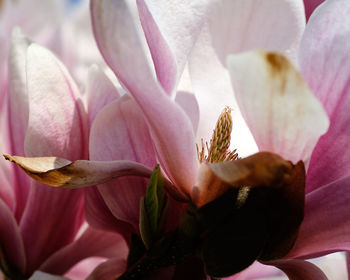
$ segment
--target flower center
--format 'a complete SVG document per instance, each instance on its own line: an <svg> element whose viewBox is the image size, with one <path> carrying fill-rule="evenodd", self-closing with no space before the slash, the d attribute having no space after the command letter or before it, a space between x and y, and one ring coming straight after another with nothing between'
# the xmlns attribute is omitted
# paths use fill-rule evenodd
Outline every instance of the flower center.
<svg viewBox="0 0 350 280"><path fill-rule="evenodd" d="M236 149L232 151L229 150L232 128L232 123L231 108L225 107L221 113L218 119L209 144L202 139L201 140L200 148L198 144L196 145L198 158L200 163L205 162L213 163L218 162L233 160L237 159L238 155L236 152Z"/></svg>

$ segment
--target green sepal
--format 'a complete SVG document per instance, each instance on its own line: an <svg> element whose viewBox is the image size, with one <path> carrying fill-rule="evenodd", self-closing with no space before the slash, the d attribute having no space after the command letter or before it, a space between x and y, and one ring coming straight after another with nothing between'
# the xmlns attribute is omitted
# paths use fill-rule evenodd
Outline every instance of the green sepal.
<svg viewBox="0 0 350 280"><path fill-rule="evenodd" d="M165 230L167 218L168 201L168 197L164 192L164 180L161 173L159 165L157 165L154 170L148 183L147 188L146 195L141 198L140 213L140 229L141 237L147 249L151 248L152 243L161 237L162 234Z"/></svg>

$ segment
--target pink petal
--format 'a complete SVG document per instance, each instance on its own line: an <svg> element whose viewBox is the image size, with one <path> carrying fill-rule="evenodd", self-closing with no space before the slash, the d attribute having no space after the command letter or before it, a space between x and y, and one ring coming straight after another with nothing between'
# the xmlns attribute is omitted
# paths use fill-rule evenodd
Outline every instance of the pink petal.
<svg viewBox="0 0 350 280"><path fill-rule="evenodd" d="M273 265L279 268L280 269L288 276L289 280L328 280L327 276L315 265L309 262L303 261L305 260L292 259L288 259L286 260L280 260L272 262L271 261L271 265Z"/></svg>
<svg viewBox="0 0 350 280"><path fill-rule="evenodd" d="M184 91L178 91L175 98L175 102L181 106L181 107L186 113L190 119L192 124L193 130L195 132L196 132L198 127L199 121L199 107L195 95L192 94Z"/></svg>
<svg viewBox="0 0 350 280"><path fill-rule="evenodd" d="M237 100L243 116L247 123L254 137L260 151L269 151L280 155L284 158L295 162L308 159L320 136L327 131L329 123L327 116L318 100L311 93L298 72L290 62L281 54L261 52L249 52L239 55L233 55L228 57L228 66Z"/></svg>
<svg viewBox="0 0 350 280"><path fill-rule="evenodd" d="M306 201L305 216L299 232L298 238L294 247L287 257L314 257L323 255L330 252L339 251L350 250L350 208L349 204L350 194L348 190L350 183L350 175L337 181L317 189L306 196Z"/></svg>
<svg viewBox="0 0 350 280"><path fill-rule="evenodd" d="M71 242L76 234L81 224L83 217L83 198L81 190L68 190L56 189L43 185L38 182L33 182L28 200L27 206L23 215L20 228L26 250L26 254L28 262L27 267L27 272L31 273L35 270L53 253Z"/></svg>
<svg viewBox="0 0 350 280"><path fill-rule="evenodd" d="M100 193L96 187L92 187L85 190L85 216L88 223L94 228L99 230L116 232L122 235L127 242L129 242L130 235L134 230L130 224L119 220L115 218L107 206L102 197Z"/></svg>
<svg viewBox="0 0 350 280"><path fill-rule="evenodd" d="M88 280L110 280L115 279L119 276L125 271L126 267L126 258L117 257L115 258L109 259L109 260L101 264L97 267L94 270L87 279Z"/></svg>
<svg viewBox="0 0 350 280"><path fill-rule="evenodd" d="M302 1L286 0L275 0L263 1L247 0L243 1L235 0L221 0L217 1L213 1L210 11L209 23L214 46L220 59L224 65L227 54L233 54L254 49L263 49L281 52L291 58L296 58L296 53L305 25L305 16Z"/></svg>
<svg viewBox="0 0 350 280"><path fill-rule="evenodd" d="M313 12L319 5L325 1L326 0L304 0L305 12L306 18L308 21L310 17Z"/></svg>
<svg viewBox="0 0 350 280"><path fill-rule="evenodd" d="M144 0L138 0L137 3L141 22L152 57L158 79L163 88L168 94L172 94L176 82L177 76L177 67L175 59L170 49L168 44L165 39L162 35L149 9Z"/></svg>
<svg viewBox="0 0 350 280"><path fill-rule="evenodd" d="M350 169L350 164L349 160L350 156L350 141L349 116L348 109L350 105L350 61L349 57L350 45L347 38L350 36L350 20L348 16L350 12L350 2L341 0L339 1L327 1L317 9L309 22L301 45L299 58L303 75L308 83L310 87L323 104L331 120L331 124L327 134L321 137L313 153L310 164L307 179L307 191L311 191L323 185L336 180L348 174Z"/></svg>
<svg viewBox="0 0 350 280"><path fill-rule="evenodd" d="M147 121L161 164L168 175L182 191L189 193L192 186L195 181L197 166L197 161L195 149L194 138L191 122L182 109L169 98L155 80L152 72L147 62L143 49L128 2L123 0L117 1L107 0L99 1L93 0L91 4L92 17L95 36L99 47L107 63L117 75L121 82L130 92L141 109ZM105 28L105 26L113 26L113 28Z"/></svg>
<svg viewBox="0 0 350 280"><path fill-rule="evenodd" d="M105 106L114 100L119 98L120 95L117 89L102 70L96 65L90 67L88 74L87 85L86 95L87 93L87 103L88 101L87 109L89 120L89 127L91 127L93 121L100 110Z"/></svg>
<svg viewBox="0 0 350 280"><path fill-rule="evenodd" d="M23 243L22 238L20 234L18 226L13 214L4 202L0 199L0 239L1 249L2 253L6 255L6 260L17 269L22 273L25 273L26 262L26 258Z"/></svg>
<svg viewBox="0 0 350 280"><path fill-rule="evenodd" d="M9 208L12 212L14 212L15 202L15 198L13 176L13 169L3 160L5 159L0 159L0 179L1 177L0 186L0 200L4 202Z"/></svg>
<svg viewBox="0 0 350 280"><path fill-rule="evenodd" d="M17 27L13 31L11 41L11 46L8 63L9 87L9 104L8 108L9 118L9 130L11 150L9 152L24 156L24 140L28 124L29 112L28 98L26 84L26 57L27 49L31 42ZM16 207L15 211L17 219L19 220L24 210L29 192L29 178L20 172L18 168L15 168L13 185L16 198Z"/></svg>
<svg viewBox="0 0 350 280"><path fill-rule="evenodd" d="M50 155L60 155L75 159L86 156L86 130L85 126L86 118L78 99L79 93L75 84L65 68L54 55L42 47L32 43L27 52L27 86L30 112L27 132L25 140L25 149L27 154L39 156ZM21 232L25 246L28 263L26 272L31 273L49 256L54 252L72 241L82 222L83 199L81 190L62 190L50 188L34 181L31 188L26 207L20 224Z"/></svg>
<svg viewBox="0 0 350 280"><path fill-rule="evenodd" d="M137 0L141 21L150 49L151 53L158 51L157 56L163 60L157 62L152 54L156 69L158 64L162 63L168 76L175 72L175 81L180 78L189 54L200 32L204 21L208 6L208 1L197 0L185 1L170 1L148 0ZM164 48L163 44L168 44L171 49ZM169 54L174 53L174 58ZM161 38L157 40L156 36Z"/></svg>
<svg viewBox="0 0 350 280"><path fill-rule="evenodd" d="M109 161L114 160L126 160L139 162L153 169L156 164L155 152L153 148L153 144L148 131L148 128L139 109L134 100L127 96L123 96L120 100L109 105L99 113L91 129L90 144L90 158L93 160ZM132 224L138 231L139 217L140 198L145 195L147 180L140 178L125 177L113 180L98 186L98 188L107 205L115 217L119 219Z"/></svg>
<svg viewBox="0 0 350 280"><path fill-rule="evenodd" d="M98 231L88 227L82 235L75 241L56 252L45 261L45 263L40 266L40 270L46 272L53 274L62 275L66 273L73 266L83 259L95 256L108 258L115 257L127 258L128 248L124 240L120 235L113 233L101 231Z"/></svg>

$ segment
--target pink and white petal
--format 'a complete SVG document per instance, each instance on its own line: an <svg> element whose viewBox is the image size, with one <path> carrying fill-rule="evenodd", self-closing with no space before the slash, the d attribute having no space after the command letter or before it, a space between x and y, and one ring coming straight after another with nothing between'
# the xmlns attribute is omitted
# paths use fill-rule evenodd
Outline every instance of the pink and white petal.
<svg viewBox="0 0 350 280"><path fill-rule="evenodd" d="M328 280L327 276L315 265L309 262L303 260L293 259L287 259L285 260L278 260L270 263L270 264L275 266L280 269L288 276L289 280L301 280L299 279L308 280Z"/></svg>
<svg viewBox="0 0 350 280"><path fill-rule="evenodd" d="M258 52L249 52L238 55L231 55L228 59L228 66L236 98L244 118L254 137L260 151L269 151L280 155L285 158L294 162L308 160L320 136L328 130L329 120L321 104L313 95L294 66L283 56L279 54L260 51Z"/></svg>
<svg viewBox="0 0 350 280"><path fill-rule="evenodd" d="M9 105L7 108L8 112L9 130L9 144L10 142L9 152L24 156L24 144L25 134L28 126L29 110L26 77L26 57L27 49L31 42L20 30L19 28L14 28L11 39L11 45L8 63L9 86L8 99ZM25 207L29 191L29 178L25 175L16 167L14 169L13 186L16 198L15 212L18 221L21 217Z"/></svg>
<svg viewBox="0 0 350 280"><path fill-rule="evenodd" d="M76 85L62 63L48 50L36 44L32 44L28 49L26 70L28 83L27 83L30 111L28 129L25 139L25 150L27 155L32 156L47 156L51 155L60 156L66 156L74 160L86 157L87 149L86 142L87 136L86 125L87 117L85 112L79 99L80 94Z"/></svg>
<svg viewBox="0 0 350 280"><path fill-rule="evenodd" d="M6 256L6 260L10 263L9 264L23 274L25 273L26 265L26 259L24 247L22 238L16 221L12 212L2 200L0 200L0 241L2 253Z"/></svg>
<svg viewBox="0 0 350 280"><path fill-rule="evenodd" d="M95 230L90 227L88 227L77 240L57 251L52 255L40 266L40 270L51 274L64 275L69 269L82 260L91 257L103 257L108 258L117 257L121 257L126 259L129 251L126 243L122 236L115 233Z"/></svg>
<svg viewBox="0 0 350 280"><path fill-rule="evenodd" d="M135 25L135 21L129 7L130 3L124 0L115 1L109 0L98 1L94 0L91 4L92 17L95 36L101 52L107 63L116 74L120 81L129 91L141 109L149 126L151 135L157 151L162 166L170 178L182 191L189 193L192 186L195 181L197 167L197 161L195 149L193 129L190 121L183 110L167 96L155 79L147 61L140 38ZM112 27L114 28L106 28L106 26Z"/></svg>
<svg viewBox="0 0 350 280"><path fill-rule="evenodd" d="M307 22L308 21L311 15L316 8L326 0L304 0L305 12Z"/></svg>
<svg viewBox="0 0 350 280"><path fill-rule="evenodd" d="M128 243L130 236L133 231L133 227L128 223L118 220L111 212L104 201L100 193L96 187L92 187L85 190L85 217L89 225L95 229L100 230L114 232L121 234Z"/></svg>
<svg viewBox="0 0 350 280"><path fill-rule="evenodd" d="M92 273L91 273L87 279L88 280L111 280L116 279L125 271L126 267L126 259L118 257L110 259L96 267Z"/></svg>
<svg viewBox="0 0 350 280"><path fill-rule="evenodd" d="M225 65L227 55L255 49L265 49L271 51L276 51L284 53L291 59L295 60L300 40L305 27L305 17L303 4L302 0L272 0L268 1L260 0L248 0L244 1L236 0L218 0L213 2L210 8L209 24L212 38L213 44L221 61Z"/></svg>
<svg viewBox="0 0 350 280"><path fill-rule="evenodd" d="M128 160L138 162L153 169L156 164L156 157L151 138L148 131L148 127L144 120L141 112L134 100L128 96L124 96L119 100L110 104L99 113L91 129L90 142L90 158L93 160L107 161L116 160ZM115 217L126 222L131 223L136 231L138 230L139 220L139 209L141 197L145 195L147 181L142 178L138 178L126 177L107 182L98 186L98 188L107 205Z"/></svg>
<svg viewBox="0 0 350 280"><path fill-rule="evenodd" d="M24 35L19 28L15 28L12 33L11 41L11 45L8 64L9 86L9 120L11 125L12 143L12 152L19 155L24 155L24 147L23 145L28 124L29 113L29 109L27 89L26 66L26 56L28 47L32 43L31 40Z"/></svg>
<svg viewBox="0 0 350 280"><path fill-rule="evenodd" d="M25 151L27 155L45 156L52 155L60 155L74 159L86 157L87 152L85 123L86 116L78 99L79 93L76 85L65 68L52 53L39 45L33 44L28 47L26 68L27 76L27 86L29 102L29 117L28 128L25 140ZM49 256L54 252L72 241L82 222L83 194L81 190L64 190L49 188L37 182L33 182L29 195L27 204L20 223L21 232L26 250L27 261L27 272L31 273Z"/></svg>
<svg viewBox="0 0 350 280"><path fill-rule="evenodd" d="M144 0L137 0L137 5L139 13L141 23L152 57L155 69L159 83L160 83L167 94L172 95L177 78L177 67L175 59L172 52L169 47L169 46L164 37L161 33L158 26L149 10L149 8Z"/></svg>
<svg viewBox="0 0 350 280"><path fill-rule="evenodd" d="M168 66L165 70L169 73L169 68L173 71L173 64L175 64L175 75L177 69L177 77L175 76L175 80L180 78L186 63L189 54L199 34L206 16L209 1L198 0L172 1L146 0L139 0L137 1L140 12L140 17L144 31L146 26L148 26L148 32L144 32L147 40L156 33L162 40L160 45L160 40L152 40L152 44L149 43L151 53L155 51L162 52L158 55L159 59L161 53L163 58L168 64L162 67ZM163 44L168 44L170 48L164 55ZM156 69L158 62L154 60ZM169 55L172 53L174 54L174 58ZM174 63L171 59L176 59Z"/></svg>
<svg viewBox="0 0 350 280"><path fill-rule="evenodd" d="M178 91L175 98L175 102L180 105L182 109L186 112L191 121L194 133L196 134L198 128L199 120L199 108L198 103L194 94L184 91Z"/></svg>
<svg viewBox="0 0 350 280"><path fill-rule="evenodd" d="M212 46L207 24L203 29L193 49L189 58L189 69L190 77L193 88L200 110L200 117L196 140L199 144L203 138L206 141L210 141L217 120L223 109L228 106L232 109L233 129L231 136L231 145L232 149L238 149L239 156L248 156L258 151L254 140L241 114L233 93L229 73L220 62Z"/></svg>
<svg viewBox="0 0 350 280"><path fill-rule="evenodd" d="M255 280L257 279L270 277L279 276L283 273L282 272L273 266L268 265L264 265L256 261L250 266L246 269L239 273L227 278L223 278L226 280Z"/></svg>
<svg viewBox="0 0 350 280"><path fill-rule="evenodd" d="M305 258L321 256L334 251L343 251L350 250L350 208L349 203L350 195L348 190L350 183L350 176L347 176L320 188L306 195L305 212L305 216L299 232L297 240L293 248L286 257L301 257Z"/></svg>
<svg viewBox="0 0 350 280"><path fill-rule="evenodd" d="M350 61L349 57L350 47L350 43L347 39L350 35L350 20L348 16L350 12L350 4L348 1L338 0L336 1L328 1L321 5L315 12L308 24L300 48L300 55L299 59L302 73L309 85L311 89L323 104L331 120L330 127L326 135L322 136L313 153L307 178L307 192L349 174L350 166L349 160L350 154L350 129L348 124L350 120L348 110L350 103Z"/></svg>
<svg viewBox="0 0 350 280"><path fill-rule="evenodd" d="M89 121L89 126L90 128L99 111L105 106L120 97L120 95L117 89L112 82L103 71L100 67L96 65L92 65L89 69L88 73L86 94L87 102L87 109Z"/></svg>

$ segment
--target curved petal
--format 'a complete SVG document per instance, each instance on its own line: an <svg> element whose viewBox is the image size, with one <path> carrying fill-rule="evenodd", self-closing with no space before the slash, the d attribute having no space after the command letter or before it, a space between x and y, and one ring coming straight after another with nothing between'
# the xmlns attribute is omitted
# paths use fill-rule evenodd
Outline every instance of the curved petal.
<svg viewBox="0 0 350 280"><path fill-rule="evenodd" d="M318 100L311 93L298 72L288 60L284 56L273 53L261 52L250 52L239 55L229 56L228 61L228 65L236 97L242 113L255 139L260 151L268 151L276 153L289 160L296 162L299 160L308 160L315 145L321 135L326 132L329 124L327 116Z"/></svg>
<svg viewBox="0 0 350 280"><path fill-rule="evenodd" d="M10 265L17 269L23 274L25 273L26 259L24 247L21 235L16 221L12 213L4 202L0 200L0 242L1 246L0 254L3 253L8 261Z"/></svg>
<svg viewBox="0 0 350 280"><path fill-rule="evenodd" d="M65 68L51 52L36 44L32 44L28 47L26 64L28 96L29 100L29 117L27 133L25 139L25 152L29 155L44 156L53 155L64 156L74 159L86 157L87 152L86 139L86 116L78 99L79 93L76 85ZM26 272L31 273L49 256L54 252L72 241L82 222L83 196L82 190L62 190L50 188L33 181L29 195L27 204L20 223L21 232L25 246L28 263Z"/></svg>
<svg viewBox="0 0 350 280"><path fill-rule="evenodd" d="M143 28L152 53L156 51L162 51L162 61L156 61L153 54L156 69L160 67L160 62L162 62L162 67L166 69L167 76L178 73L173 82L176 83L176 79L180 78L187 60L187 58L199 34L206 15L209 1L205 0L166 1L156 0L137 0L140 13L140 17ZM174 62L172 62L170 57L171 51L174 55ZM164 48L163 44L168 44L171 49ZM161 39L154 40L155 33ZM163 61L168 57L165 64ZM148 26L148 30L144 29ZM171 68L175 66L175 70Z"/></svg>
<svg viewBox="0 0 350 280"><path fill-rule="evenodd" d="M265 49L271 51L278 51L283 53L292 59L296 59L296 54L305 25L305 17L303 3L301 0L271 0L267 1L261 0L247 0L243 1L237 0L215 0L210 8L209 22L213 43L219 57L224 65L228 54L233 54L254 49Z"/></svg>
<svg viewBox="0 0 350 280"><path fill-rule="evenodd" d="M24 155L24 145L25 134L28 126L29 110L28 97L26 85L26 59L27 49L31 42L20 30L19 28L14 28L11 39L11 45L8 63L9 91L9 104L8 108L9 112L9 131L11 143L10 152L20 155ZM19 220L24 210L29 192L29 179L16 168L14 170L14 180L13 184L16 197L16 217Z"/></svg>
<svg viewBox="0 0 350 280"><path fill-rule="evenodd" d="M326 0L304 0L305 11L306 19L307 20L309 20L310 17L313 12L319 5L325 1Z"/></svg>
<svg viewBox="0 0 350 280"><path fill-rule="evenodd" d="M105 106L110 103L114 100L119 98L120 95L117 89L109 79L105 73L96 65L92 65L89 69L88 73L86 95L87 93L87 109L89 121L89 126L90 128L99 111Z"/></svg>
<svg viewBox="0 0 350 280"><path fill-rule="evenodd" d="M175 98L175 102L181 106L181 107L186 113L190 119L191 120L194 132L196 132L198 128L199 120L199 107L195 95L192 94L184 91L178 91Z"/></svg>
<svg viewBox="0 0 350 280"><path fill-rule="evenodd" d="M99 113L91 129L90 144L90 158L93 160L125 160L138 162L147 166L152 170L156 164L156 158L152 141L149 134L147 125L144 120L142 114L133 99L126 96L117 101L109 105ZM135 178L127 177L113 180L98 186L98 188L107 205L111 210L114 216L124 221L132 224L136 230L138 230L140 209L139 209L141 197L145 195L147 181L142 178Z"/></svg>
<svg viewBox="0 0 350 280"><path fill-rule="evenodd" d="M293 248L287 257L314 257L323 255L330 252L350 250L350 208L349 204L350 196L349 192L350 176L348 176L318 189L306 195L305 213L304 220L301 226L297 240Z"/></svg>
<svg viewBox="0 0 350 280"><path fill-rule="evenodd" d="M86 280L110 280L115 279L118 277L125 271L126 267L126 259L118 257L116 258L112 258L101 264L97 267L94 270L89 276Z"/></svg>
<svg viewBox="0 0 350 280"><path fill-rule="evenodd" d="M280 260L273 262L269 263L275 266L282 270L287 276L288 276L289 280L301 280L299 279L308 280L328 280L327 276L315 265L309 262L307 262L303 260L292 259L289 259L285 260Z"/></svg>
<svg viewBox="0 0 350 280"><path fill-rule="evenodd" d="M155 80L146 59L142 46L129 5L129 1L121 0L116 1L108 0L92 0L91 5L92 17L95 36L101 52L107 63L116 74L120 81L130 92L141 109L150 128L151 135L162 166L168 175L183 192L189 193L195 180L197 168L197 161L194 140L194 135L191 123L189 119L180 107L169 98ZM106 26L113 26L113 28L106 28Z"/></svg>
<svg viewBox="0 0 350 280"><path fill-rule="evenodd" d="M177 67L175 59L169 46L164 37L161 33L158 26L149 10L149 9L144 0L137 0L137 4L141 22L142 26L152 57L157 77L164 90L169 94L172 94L176 82L177 76Z"/></svg>
<svg viewBox="0 0 350 280"><path fill-rule="evenodd" d="M44 156L53 155L57 156L61 155L63 150L72 160L85 157L87 152L86 141L87 136L86 125L87 117L82 107L81 100L78 99L80 94L76 85L65 68L57 58L48 50L36 44L31 44L28 48L26 69L28 82L27 86L28 90L30 114L28 128L25 140L25 150L27 155L32 156ZM67 149L71 150L68 154Z"/></svg>
<svg viewBox="0 0 350 280"><path fill-rule="evenodd" d="M348 124L350 120L348 109L350 105L350 61L349 56L350 48L350 44L348 39L350 35L350 20L348 16L350 12L350 3L345 0L339 0L335 1L327 1L317 9L308 24L300 49L300 55L299 59L302 73L310 87L323 104L330 118L331 122L328 133L321 137L313 153L310 164L307 179L307 192L311 191L318 187L336 180L348 174L350 169L350 164L349 160L350 156L350 129Z"/></svg>
<svg viewBox="0 0 350 280"><path fill-rule="evenodd" d="M116 257L127 258L128 252L128 248L122 236L115 233L102 231L98 231L88 227L82 235L75 241L56 252L51 256L40 266L40 270L46 272L53 274L61 275L65 274L68 270L80 261L86 258L94 256L109 258Z"/></svg>

